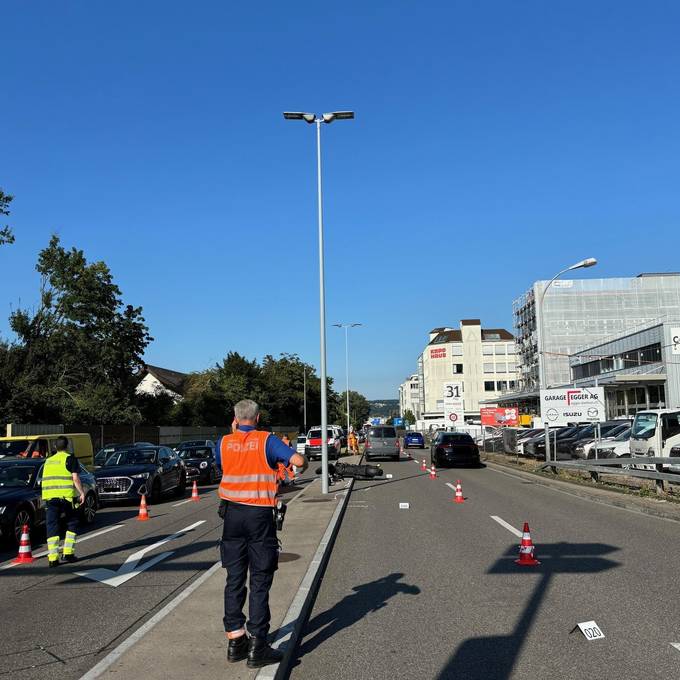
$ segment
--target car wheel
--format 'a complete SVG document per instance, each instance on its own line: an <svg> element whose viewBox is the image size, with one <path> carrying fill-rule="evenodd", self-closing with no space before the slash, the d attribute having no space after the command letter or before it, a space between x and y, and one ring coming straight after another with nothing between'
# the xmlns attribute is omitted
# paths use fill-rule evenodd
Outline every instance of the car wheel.
<svg viewBox="0 0 680 680"><path fill-rule="evenodd" d="M175 494L178 498L185 494L187 482L186 481L186 477L182 472L179 483L175 490Z"/></svg>
<svg viewBox="0 0 680 680"><path fill-rule="evenodd" d="M80 515L81 523L85 525L90 525L94 523L96 517L97 507L97 500L93 492L86 494L84 502L80 509Z"/></svg>
<svg viewBox="0 0 680 680"><path fill-rule="evenodd" d="M12 526L13 526L13 536L16 545L19 545L24 524L28 525L29 531L29 535L33 528L33 514L27 507L23 506L18 509L18 510L14 518Z"/></svg>
<svg viewBox="0 0 680 680"><path fill-rule="evenodd" d="M160 482L157 478L153 483L150 495L149 494L148 502L151 504L156 504L160 501L161 489Z"/></svg>

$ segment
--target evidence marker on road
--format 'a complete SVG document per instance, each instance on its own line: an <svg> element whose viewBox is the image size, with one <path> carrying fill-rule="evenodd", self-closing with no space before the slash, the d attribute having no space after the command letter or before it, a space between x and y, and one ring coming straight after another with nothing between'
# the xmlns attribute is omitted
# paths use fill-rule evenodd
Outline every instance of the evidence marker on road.
<svg viewBox="0 0 680 680"><path fill-rule="evenodd" d="M399 505L399 509L410 509L410 503L408 502L400 502Z"/></svg>
<svg viewBox="0 0 680 680"><path fill-rule="evenodd" d="M579 629L588 641L605 638L605 636L601 629L596 623L595 621L588 621L586 622L578 623L570 632L570 634Z"/></svg>

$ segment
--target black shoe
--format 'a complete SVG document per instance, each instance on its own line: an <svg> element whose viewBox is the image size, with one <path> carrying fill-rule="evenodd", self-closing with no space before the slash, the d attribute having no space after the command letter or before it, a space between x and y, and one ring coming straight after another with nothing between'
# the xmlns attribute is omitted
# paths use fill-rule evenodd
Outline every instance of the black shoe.
<svg viewBox="0 0 680 680"><path fill-rule="evenodd" d="M77 562L77 558L74 554L71 554L67 555L63 555L63 561L67 563L73 563Z"/></svg>
<svg viewBox="0 0 680 680"><path fill-rule="evenodd" d="M240 637L228 640L227 655L227 662L237 662L245 659L248 655L248 636L244 634Z"/></svg>
<svg viewBox="0 0 680 680"><path fill-rule="evenodd" d="M49 568L54 568L59 566L59 561L57 560L53 560L48 562Z"/></svg>
<svg viewBox="0 0 680 680"><path fill-rule="evenodd" d="M252 637L249 641L247 659L247 666L250 668L259 668L268 665L280 662L284 655L282 652L273 648L268 644L266 639L256 638Z"/></svg>

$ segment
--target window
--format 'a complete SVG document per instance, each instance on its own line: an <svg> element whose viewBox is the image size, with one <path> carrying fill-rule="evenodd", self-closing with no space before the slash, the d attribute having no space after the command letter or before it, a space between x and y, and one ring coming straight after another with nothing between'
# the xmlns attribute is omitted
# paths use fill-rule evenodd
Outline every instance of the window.
<svg viewBox="0 0 680 680"><path fill-rule="evenodd" d="M463 345L461 344L455 344L451 345L451 352L452 356L462 356L463 354Z"/></svg>
<svg viewBox="0 0 680 680"><path fill-rule="evenodd" d="M517 366L516 362L512 361L510 362L508 362L507 367L508 372L514 372L517 370Z"/></svg>
<svg viewBox="0 0 680 680"><path fill-rule="evenodd" d="M513 381L508 381L508 386L510 390L512 390L516 389L516 381L512 380Z"/></svg>
<svg viewBox="0 0 680 680"><path fill-rule="evenodd" d="M499 391L506 390L507 388L507 381L497 381L496 386L497 384L497 390Z"/></svg>
<svg viewBox="0 0 680 680"><path fill-rule="evenodd" d="M507 352L507 354L516 354L516 346L513 344L509 344L506 346Z"/></svg>
<svg viewBox="0 0 680 680"><path fill-rule="evenodd" d="M484 363L483 366L483 372L486 373L494 373L494 364L492 363Z"/></svg>
<svg viewBox="0 0 680 680"><path fill-rule="evenodd" d="M505 346L500 344L496 345L494 351L496 355L500 355L505 356L506 353Z"/></svg>
<svg viewBox="0 0 680 680"><path fill-rule="evenodd" d="M497 363L495 364L496 372L500 373L504 373L507 372L507 364L505 363Z"/></svg>
<svg viewBox="0 0 680 680"><path fill-rule="evenodd" d="M493 381L484 381L484 390L488 392L492 392L495 391L495 382Z"/></svg>
<svg viewBox="0 0 680 680"><path fill-rule="evenodd" d="M491 344L483 344L482 347L482 354L485 355L492 355L493 353L493 345Z"/></svg>
<svg viewBox="0 0 680 680"><path fill-rule="evenodd" d="M463 372L463 364L453 364L452 369L453 367L453 374L462 374Z"/></svg>

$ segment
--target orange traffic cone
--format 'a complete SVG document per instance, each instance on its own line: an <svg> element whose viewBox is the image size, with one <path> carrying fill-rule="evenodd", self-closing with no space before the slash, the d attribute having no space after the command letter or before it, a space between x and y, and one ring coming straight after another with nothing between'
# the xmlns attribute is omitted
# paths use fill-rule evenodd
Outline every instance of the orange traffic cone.
<svg viewBox="0 0 680 680"><path fill-rule="evenodd" d="M197 484L196 480L194 480L192 490L191 501L196 502L198 502L200 499L198 492Z"/></svg>
<svg viewBox="0 0 680 680"><path fill-rule="evenodd" d="M22 528L22 531L20 539L20 543L17 557L12 562L13 564L32 563L34 560L32 554L29 531L29 526L25 523Z"/></svg>
<svg viewBox="0 0 680 680"><path fill-rule="evenodd" d="M427 468L425 459L423 457L421 467L421 471L427 471Z"/></svg>
<svg viewBox="0 0 680 680"><path fill-rule="evenodd" d="M534 552L534 546L531 537L528 523L524 522L523 533L520 548L519 559L515 560L516 563L523 566L531 566L540 565L539 561L535 559Z"/></svg>
<svg viewBox="0 0 680 680"><path fill-rule="evenodd" d="M457 480L456 485L454 501L456 503L464 503L465 501L463 496L461 480Z"/></svg>
<svg viewBox="0 0 680 680"><path fill-rule="evenodd" d="M148 511L146 499L145 494L141 495L141 500L137 520L142 521L147 521L150 519Z"/></svg>
<svg viewBox="0 0 680 680"><path fill-rule="evenodd" d="M437 476L436 469L434 464L432 464L430 470L429 475L430 479L436 479Z"/></svg>

